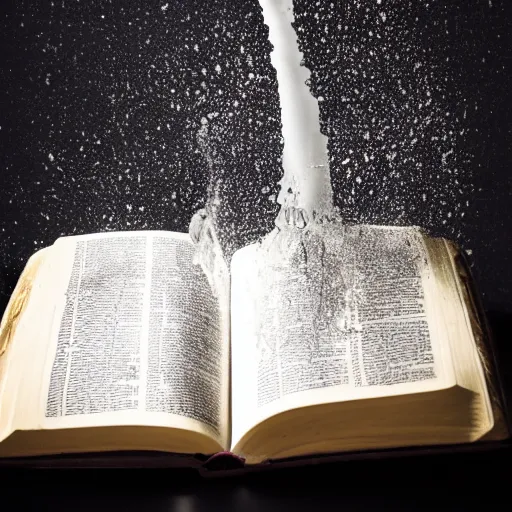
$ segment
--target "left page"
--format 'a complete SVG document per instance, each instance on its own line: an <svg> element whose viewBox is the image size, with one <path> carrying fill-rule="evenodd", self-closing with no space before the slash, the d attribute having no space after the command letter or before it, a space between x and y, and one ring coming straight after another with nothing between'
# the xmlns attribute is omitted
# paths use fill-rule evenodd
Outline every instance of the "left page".
<svg viewBox="0 0 512 512"><path fill-rule="evenodd" d="M54 290L55 300L44 362L31 380L37 383L37 390L27 388L21 392L20 400L37 410L37 425L22 412L15 416L15 428L42 428L46 429L118 425L162 426L197 432L214 439L223 447L227 446L229 435L229 322L227 293L214 294L201 268L192 262L194 247L187 234L163 232L123 232L62 238L57 241L46 263L43 287Z"/></svg>

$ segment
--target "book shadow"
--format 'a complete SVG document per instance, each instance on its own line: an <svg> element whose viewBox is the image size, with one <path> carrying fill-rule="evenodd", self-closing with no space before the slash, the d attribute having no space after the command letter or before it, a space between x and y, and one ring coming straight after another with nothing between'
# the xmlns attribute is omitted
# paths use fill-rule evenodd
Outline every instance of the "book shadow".
<svg viewBox="0 0 512 512"><path fill-rule="evenodd" d="M512 312L495 311L486 311L486 317L491 332L493 347L498 375L502 389L504 402L505 412L510 425L512 397L512 345L510 340L512 329Z"/></svg>

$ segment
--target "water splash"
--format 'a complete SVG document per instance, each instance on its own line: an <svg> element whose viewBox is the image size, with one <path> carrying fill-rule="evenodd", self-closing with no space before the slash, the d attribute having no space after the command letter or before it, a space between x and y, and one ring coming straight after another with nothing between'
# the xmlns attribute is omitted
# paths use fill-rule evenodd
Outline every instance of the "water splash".
<svg viewBox="0 0 512 512"><path fill-rule="evenodd" d="M192 218L189 227L189 235L196 246L194 254L194 264L200 265L208 280L213 293L218 297L226 294L229 281L229 271L223 251L217 235L215 221L220 204L219 193L219 187L222 180L216 175L215 170L218 157L209 141L208 124L205 119L197 135L197 140L208 166L208 178L206 206L195 213Z"/></svg>
<svg viewBox="0 0 512 512"><path fill-rule="evenodd" d="M280 183L281 189L278 199L281 209L275 223L279 228L290 223L302 229L311 221L332 216L334 211L332 189L330 179L327 139L320 129L320 115L318 103L309 91L310 72L303 64L303 56L300 51L294 25L293 0L259 0L263 13L264 20L269 29L269 39L273 46L271 61L276 70L280 103L281 107L282 135L284 140L283 161L284 174Z"/></svg>

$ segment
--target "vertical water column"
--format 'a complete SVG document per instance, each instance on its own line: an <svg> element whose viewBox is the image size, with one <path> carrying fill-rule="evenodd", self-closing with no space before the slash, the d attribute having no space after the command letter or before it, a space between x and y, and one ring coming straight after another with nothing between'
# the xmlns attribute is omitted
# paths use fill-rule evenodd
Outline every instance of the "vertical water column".
<svg viewBox="0 0 512 512"><path fill-rule="evenodd" d="M333 215L332 189L330 179L327 139L320 131L319 110L318 102L312 95L306 82L310 77L310 71L301 64L303 57L299 49L296 33L292 25L294 21L293 0L259 0L263 13L264 20L269 29L269 39L273 46L271 61L276 71L281 110L282 134L284 140L283 161L283 177L281 181L281 190L278 198L281 208L276 224L291 220L284 218L286 210L293 212L297 226L302 228L307 222Z"/></svg>

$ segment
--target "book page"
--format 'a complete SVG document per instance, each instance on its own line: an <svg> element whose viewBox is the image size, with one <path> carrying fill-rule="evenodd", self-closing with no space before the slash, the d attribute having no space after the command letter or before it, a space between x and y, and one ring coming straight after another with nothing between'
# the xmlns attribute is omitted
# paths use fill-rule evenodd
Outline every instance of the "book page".
<svg viewBox="0 0 512 512"><path fill-rule="evenodd" d="M429 265L420 233L414 229L334 225L315 228L305 233L292 229L275 233L260 245L249 246L236 253L232 262L232 325L233 439L235 443L251 426L265 418L287 409L326 402L400 394L441 388L454 379L446 363L445 350L434 322L429 322L429 307L423 284L429 279Z"/></svg>
<svg viewBox="0 0 512 512"><path fill-rule="evenodd" d="M16 398L23 376L27 377L31 375L29 363L35 361L33 350L26 346L27 341L33 336L33 332L23 319L28 315L39 313L44 316L47 311L42 308L37 310L38 298L37 287L40 282L41 268L50 249L46 248L37 252L31 256L19 278L0 323L0 440L2 440L12 432L12 420L16 404ZM28 353L31 358L26 358Z"/></svg>
<svg viewBox="0 0 512 512"><path fill-rule="evenodd" d="M82 236L59 239L53 248L47 271L56 291L54 313L45 365L41 373L38 403L40 428L62 428L111 425L155 425L195 430L213 437L223 445L228 441L229 357L227 286L224 301L214 295L200 267L192 263L194 247L187 234L161 232L134 232Z"/></svg>

